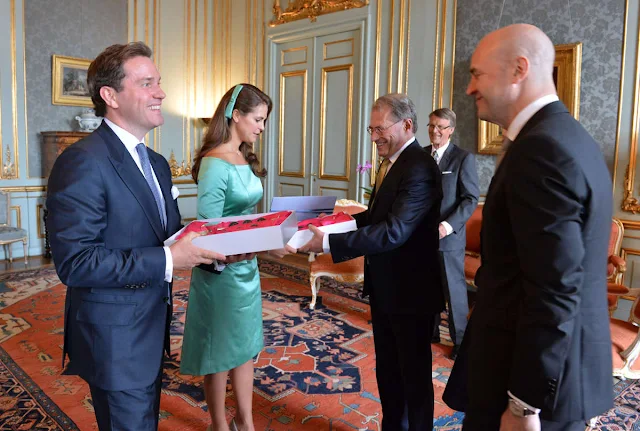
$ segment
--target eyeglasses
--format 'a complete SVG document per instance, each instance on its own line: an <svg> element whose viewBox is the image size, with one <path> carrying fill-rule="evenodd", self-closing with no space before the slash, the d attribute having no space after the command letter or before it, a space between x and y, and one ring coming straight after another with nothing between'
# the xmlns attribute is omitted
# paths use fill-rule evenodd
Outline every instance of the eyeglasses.
<svg viewBox="0 0 640 431"><path fill-rule="evenodd" d="M381 127L377 126L378 127L373 127L369 126L366 130L371 136L374 132L381 136L383 132L403 120L401 119L390 125L385 127Z"/></svg>
<svg viewBox="0 0 640 431"><path fill-rule="evenodd" d="M447 126L440 126L433 124L428 124L428 128L429 130L433 130L435 129L441 132L446 130L452 127L451 125Z"/></svg>

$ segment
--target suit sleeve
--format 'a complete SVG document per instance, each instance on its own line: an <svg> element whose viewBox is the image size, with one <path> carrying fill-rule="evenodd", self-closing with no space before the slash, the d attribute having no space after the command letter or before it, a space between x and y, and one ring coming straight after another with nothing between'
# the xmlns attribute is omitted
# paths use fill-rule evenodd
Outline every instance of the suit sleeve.
<svg viewBox="0 0 640 431"><path fill-rule="evenodd" d="M455 210L449 215L445 221L452 227L453 231L457 232L461 230L474 211L478 204L479 194L478 177L474 155L470 153L466 153L464 158L461 164L457 182L459 204Z"/></svg>
<svg viewBox="0 0 640 431"><path fill-rule="evenodd" d="M48 212L47 222L53 258L60 279L66 286L77 287L120 288L128 284L163 283L165 275L165 253L162 246L117 250L106 248L103 234L108 224L108 204L106 190L101 168L93 155L82 149L72 147L63 152L58 158L51 173L48 184L47 201Z"/></svg>
<svg viewBox="0 0 640 431"><path fill-rule="evenodd" d="M414 162L403 174L391 210L384 221L378 223L361 226L359 218L357 231L338 234L331 234L329 238L332 258L334 262L339 262L367 254L376 254L390 251L402 246L417 229L429 212L433 211L435 205L438 212L442 196L442 191L438 168L432 159L430 163Z"/></svg>
<svg viewBox="0 0 640 431"><path fill-rule="evenodd" d="M518 259L522 274L522 287L509 385L509 389L515 396L535 408L552 409L557 393L549 390L561 381L579 310L584 274L582 263L585 253L582 237L582 216L584 209L582 204L588 196L588 188L583 174L572 159L549 141L531 138L518 143L510 160L506 200L513 233L516 239Z"/></svg>

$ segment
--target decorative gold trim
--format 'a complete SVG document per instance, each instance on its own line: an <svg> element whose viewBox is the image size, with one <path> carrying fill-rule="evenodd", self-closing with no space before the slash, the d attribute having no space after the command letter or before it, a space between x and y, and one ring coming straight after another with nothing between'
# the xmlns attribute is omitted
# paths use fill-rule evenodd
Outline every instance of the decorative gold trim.
<svg viewBox="0 0 640 431"><path fill-rule="evenodd" d="M301 64L306 64L308 60L308 47L306 46L299 46L301 47L297 47L284 50L281 51L281 66L289 66ZM304 51L305 55L305 57L304 61L300 61L291 63L285 63L285 53L293 52L295 51Z"/></svg>
<svg viewBox="0 0 640 431"><path fill-rule="evenodd" d="M478 152L481 154L499 154L502 150L503 135L500 127L494 123L478 120L478 136L479 140L478 145Z"/></svg>
<svg viewBox="0 0 640 431"><path fill-rule="evenodd" d="M16 227L20 229L21 227L22 229L21 214L21 207L16 205L14 205L10 207L10 210L15 210L16 214Z"/></svg>
<svg viewBox="0 0 640 431"><path fill-rule="evenodd" d="M453 108L454 81L455 61L456 44L457 22L457 0L454 0L453 9L453 16L452 33L453 31L452 40L452 45L451 68L450 95L449 106L452 110Z"/></svg>
<svg viewBox="0 0 640 431"><path fill-rule="evenodd" d="M405 68L404 93L408 93L409 69L410 40L411 18L411 0L408 0L407 13L407 30L406 45Z"/></svg>
<svg viewBox="0 0 640 431"><path fill-rule="evenodd" d="M245 5L245 29L244 33L245 43L245 74L246 78L245 82L251 83L251 65L250 60L251 56L250 52L251 52L251 0L246 0Z"/></svg>
<svg viewBox="0 0 640 431"><path fill-rule="evenodd" d="M24 128L25 146L24 144L25 152L25 165L27 178L31 178L29 171L29 133L28 122L27 97L26 74L26 31L24 23L25 9L25 2L22 0L22 17L23 21L22 30L22 38L23 78L23 84L22 89L24 97L23 103L24 103ZM33 178L42 178L40 175Z"/></svg>
<svg viewBox="0 0 640 431"><path fill-rule="evenodd" d="M14 192L44 192L46 191L46 187L47 186L44 185L40 186L16 186L0 187L0 191L11 193Z"/></svg>
<svg viewBox="0 0 640 431"><path fill-rule="evenodd" d="M403 69L405 37L404 31L405 21L405 0L400 0L399 34L398 61L397 88L397 92L400 93L402 92L402 87Z"/></svg>
<svg viewBox="0 0 640 431"><path fill-rule="evenodd" d="M441 44L440 53L439 80L438 91L438 104L437 108L441 108L443 106L444 90L445 63L446 57L446 38L447 24L446 20L447 14L447 0L443 0L442 13L442 32L440 40Z"/></svg>
<svg viewBox="0 0 640 431"><path fill-rule="evenodd" d="M17 62L16 39L16 15L15 0L11 0L11 63L12 77L11 81L12 85L12 97L13 129L13 146L15 155L14 168L10 176L5 176L4 168L2 178L7 179L16 179L19 175L19 163L18 152L19 148L18 125L17 94Z"/></svg>
<svg viewBox="0 0 640 431"><path fill-rule="evenodd" d="M631 230L640 230L640 221L630 220L626 220L620 219L625 229L626 230L630 229Z"/></svg>
<svg viewBox="0 0 640 431"><path fill-rule="evenodd" d="M175 157L174 151L172 149L170 156L169 161L168 161L171 173L173 178L177 178L182 176L191 175L191 168L190 164L185 164L184 159L180 165L179 165Z"/></svg>
<svg viewBox="0 0 640 431"><path fill-rule="evenodd" d="M36 206L36 210L37 232L37 238L41 239L45 238L44 230L43 225L43 215L42 210L44 209L44 205L42 204L37 204Z"/></svg>
<svg viewBox="0 0 640 431"><path fill-rule="evenodd" d="M133 6L134 8L133 24L134 28L133 33L133 40L138 40L137 35L137 26L138 18L137 20L138 12L138 0L134 0Z"/></svg>
<svg viewBox="0 0 640 431"><path fill-rule="evenodd" d="M6 161L3 165L2 172L2 179L11 179L17 177L16 166L15 161L12 161L11 150L8 144L6 147Z"/></svg>
<svg viewBox="0 0 640 431"><path fill-rule="evenodd" d="M558 97L565 105L574 118L579 119L580 82L581 76L582 43L578 43L555 45L556 56L554 64L554 73L557 80L556 84ZM500 126L480 120L478 120L478 152L481 154L498 154L502 151L501 147L503 139Z"/></svg>
<svg viewBox="0 0 640 431"><path fill-rule="evenodd" d="M190 194L181 194L177 197L180 198L190 198L197 197L198 195L197 193L194 193Z"/></svg>
<svg viewBox="0 0 640 431"><path fill-rule="evenodd" d="M624 184L623 200L621 206L622 211L629 212L636 214L640 211L640 202L633 196L635 187L635 175L637 159L638 138L640 111L640 33L638 33L636 52L636 65L635 88L634 92L631 139L629 151L629 162L626 168ZM624 75L624 70L621 71ZM622 98L622 93L619 97Z"/></svg>
<svg viewBox="0 0 640 431"><path fill-rule="evenodd" d="M378 99L379 95L380 68L381 49L382 15L382 0L378 0L377 4L376 31L376 50L375 54L374 75L374 101Z"/></svg>
<svg viewBox="0 0 640 431"><path fill-rule="evenodd" d="M175 185L178 184L183 184L196 185L193 179L176 179L171 182Z"/></svg>
<svg viewBox="0 0 640 431"><path fill-rule="evenodd" d="M387 93L391 93L393 86L393 69L394 35L394 24L395 4L395 0L390 0L390 8L389 31L389 40L388 63L388 72Z"/></svg>
<svg viewBox="0 0 640 431"><path fill-rule="evenodd" d="M144 39L146 44L149 45L149 1L151 0L146 0L144 6L145 10L144 25L145 29L144 32Z"/></svg>
<svg viewBox="0 0 640 431"><path fill-rule="evenodd" d="M432 107L431 111L436 110L437 94L438 72L438 60L440 44L440 18L441 0L436 0L436 30L435 28L436 36L434 54L434 65L433 78L432 101Z"/></svg>
<svg viewBox="0 0 640 431"><path fill-rule="evenodd" d="M354 52L354 38L349 38L351 39L344 39L336 41L329 42L325 42L323 45L323 60L330 60L349 57L352 57ZM343 43L344 42L351 42L351 53L349 54L339 56L331 57L327 57L327 46L330 45L334 45L339 43Z"/></svg>
<svg viewBox="0 0 640 431"><path fill-rule="evenodd" d="M305 178L306 158L306 148L307 138L306 134L307 120L307 69L304 70L291 71L281 73L280 78L280 105L279 110L280 114L279 123L279 151L278 155L279 161L279 175L282 176ZM303 76L303 98L302 121L302 164L300 172L284 172L284 109L286 92L285 89L285 79L298 76Z"/></svg>
<svg viewBox="0 0 640 431"><path fill-rule="evenodd" d="M302 189L300 196L303 196L304 194L304 185L300 184L288 183L279 182L278 187L279 196L283 196L282 191L282 186L284 185L298 187Z"/></svg>
<svg viewBox="0 0 640 431"><path fill-rule="evenodd" d="M348 195L349 192L348 189L344 188L331 187L327 186L319 186L318 189L319 193L320 191L320 196L324 196L322 192L323 192L324 189L328 190L332 190L343 191Z"/></svg>
<svg viewBox="0 0 640 431"><path fill-rule="evenodd" d="M353 63L346 65L342 65L322 68L321 92L320 113L320 146L319 150L320 168L320 179L332 180L349 181L350 175L351 152L352 142L352 118L353 96ZM327 103L326 105L327 79L328 73L348 70L349 77L348 90L347 115L346 124L347 128L346 135L346 150L345 171L346 175L329 175L325 174L325 152L326 138L325 134L326 122L326 115Z"/></svg>
<svg viewBox="0 0 640 431"><path fill-rule="evenodd" d="M627 255L629 255L640 256L640 250L638 249L621 247L621 258L626 261L627 259ZM627 265L627 271L626 271L619 275L621 275L619 282L620 284L627 285L625 282L625 279L628 274L633 274L633 271L629 271L629 267ZM633 262L631 263L635 263L637 262Z"/></svg>
<svg viewBox="0 0 640 431"><path fill-rule="evenodd" d="M623 94L624 84L624 76L626 60L626 47L628 23L629 0L625 0L625 9L623 29L622 51L621 68L620 77L618 110L615 145L612 181L613 191L615 191L617 176L617 174L619 151L620 131L621 127Z"/></svg>
<svg viewBox="0 0 640 431"><path fill-rule="evenodd" d="M253 70L251 83L257 86L258 74L258 23L258 4L257 0L253 0L252 13L253 20L252 35L253 48L252 57L252 64Z"/></svg>
<svg viewBox="0 0 640 431"><path fill-rule="evenodd" d="M269 24L271 27L301 19L309 18L311 22L315 22L318 16L339 11L363 7L369 5L369 0L293 0L289 0L287 8L283 11L280 5L280 0L274 0L272 9L273 13L273 18Z"/></svg>

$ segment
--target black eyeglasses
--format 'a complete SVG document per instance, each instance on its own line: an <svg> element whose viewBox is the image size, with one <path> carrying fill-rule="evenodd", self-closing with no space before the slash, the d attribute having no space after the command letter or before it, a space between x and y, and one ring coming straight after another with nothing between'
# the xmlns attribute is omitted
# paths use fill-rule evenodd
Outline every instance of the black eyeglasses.
<svg viewBox="0 0 640 431"><path fill-rule="evenodd" d="M401 119L388 126L384 127L376 126L378 127L370 127L372 126L367 127L367 131L371 136L375 131L381 137L382 133L388 129L403 120Z"/></svg>
<svg viewBox="0 0 640 431"><path fill-rule="evenodd" d="M440 126L433 124L428 124L428 129L431 130L437 129L437 130L441 132L448 129L452 127L451 125L443 127L444 126Z"/></svg>

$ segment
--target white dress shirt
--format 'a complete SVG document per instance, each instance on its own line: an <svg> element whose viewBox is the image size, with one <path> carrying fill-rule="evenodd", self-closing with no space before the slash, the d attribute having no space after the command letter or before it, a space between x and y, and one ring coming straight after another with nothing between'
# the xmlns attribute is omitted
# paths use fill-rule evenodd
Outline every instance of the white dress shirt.
<svg viewBox="0 0 640 431"><path fill-rule="evenodd" d="M415 141L415 137L412 137L397 151L392 155L388 157L389 163L386 174L388 174L389 171L402 152L410 145ZM325 234L323 238L323 253L330 253L329 234Z"/></svg>
<svg viewBox="0 0 640 431"><path fill-rule="evenodd" d="M135 147L141 142L129 132L118 126L108 119L104 118L105 123L109 126L124 145L130 155L144 177L144 175L139 155ZM164 280L168 282L172 282L173 264L173 259L169 247L164 246L164 250L166 259L165 272L165 276ZM157 188L161 201L161 207L166 209L164 197L152 165L151 168L154 183Z"/></svg>

